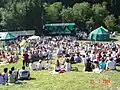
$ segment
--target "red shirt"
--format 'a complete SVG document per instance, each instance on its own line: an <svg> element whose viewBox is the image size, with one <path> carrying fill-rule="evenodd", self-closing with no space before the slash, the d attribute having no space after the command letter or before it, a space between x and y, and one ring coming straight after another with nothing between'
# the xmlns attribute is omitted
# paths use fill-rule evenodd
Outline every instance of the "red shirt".
<svg viewBox="0 0 120 90"><path fill-rule="evenodd" d="M26 53L24 53L23 56L24 59L22 60L28 60L28 56L30 56Z"/></svg>

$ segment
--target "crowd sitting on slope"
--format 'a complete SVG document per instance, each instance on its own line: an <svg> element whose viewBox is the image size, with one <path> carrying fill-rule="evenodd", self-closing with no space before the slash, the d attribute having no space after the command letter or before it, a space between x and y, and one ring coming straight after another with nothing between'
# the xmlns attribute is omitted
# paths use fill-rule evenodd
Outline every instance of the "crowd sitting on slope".
<svg viewBox="0 0 120 90"><path fill-rule="evenodd" d="M15 82L19 79L21 80L30 79L30 72L27 70L25 70L25 65L30 67L29 68L32 70L40 70L47 69L45 70L52 68L51 63L49 59L55 58L54 70L51 72L49 73L61 73L68 72L72 70L73 70L72 64L79 63L83 63L84 67L83 71L84 70L86 72L96 72L98 73L103 72L108 70L112 71L117 70L116 65L119 64L120 60L120 45L115 43L116 42L106 43L102 43L88 42L82 43L84 42L77 42L76 38L75 37L67 36L57 36L55 37L42 37L42 39L32 42L28 42L24 48L22 57L23 61L23 66L21 70L15 70L13 66L9 72L9 74L7 68L4 69L4 73L2 74L1 72L0 77L0 84L6 84L17 83ZM32 57L39 57L40 60L37 63L32 60ZM45 65L42 63L44 59L47 60ZM61 59L63 60L60 60Z"/></svg>
<svg viewBox="0 0 120 90"><path fill-rule="evenodd" d="M58 36L54 37L43 37L43 38L39 40L34 42L35 43L28 43L25 50L28 54L28 59L29 57L31 58L33 54L34 54L39 57L40 57L41 61L42 60L46 58L50 58L49 59L53 58L54 54L56 54L58 58L61 57L63 58L61 65L57 64L55 64L61 67L63 64L65 67L65 62L70 62L71 65L68 66L70 67L73 63L78 63L83 62L84 68L85 66L84 70L87 71L101 72L107 70L112 70L116 69L116 64L120 62L120 46L114 42L108 43L103 43L87 42L83 43L81 42L77 42L76 38L75 37L67 36ZM31 52L30 54L28 53Z"/></svg>

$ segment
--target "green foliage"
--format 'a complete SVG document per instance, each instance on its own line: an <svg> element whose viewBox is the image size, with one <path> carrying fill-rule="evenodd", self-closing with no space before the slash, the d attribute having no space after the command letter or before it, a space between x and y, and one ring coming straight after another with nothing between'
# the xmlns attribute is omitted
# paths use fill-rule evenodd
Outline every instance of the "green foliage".
<svg viewBox="0 0 120 90"><path fill-rule="evenodd" d="M3 28L9 29L20 28L34 28L38 30L37 33L41 32L42 25L46 23L50 23L65 22L74 22L81 25L80 27L83 27L88 29L92 28L90 27L95 28L101 26L106 26L109 28L111 28L114 24L115 26L115 18L119 18L117 17L113 18L112 19L111 14L118 13L114 16L118 16L120 14L117 12L119 9L119 2L116 0L116 2L113 2L113 0L73 0L0 0L0 29ZM56 1L61 1L59 2ZM111 17L111 21L110 19Z"/></svg>
<svg viewBox="0 0 120 90"><path fill-rule="evenodd" d="M68 7L69 8L63 8L61 12L62 23L63 22L72 22L73 20L73 12L72 8Z"/></svg>
<svg viewBox="0 0 120 90"><path fill-rule="evenodd" d="M120 32L120 26L113 26L112 28L113 30L118 32L119 34Z"/></svg>
<svg viewBox="0 0 120 90"><path fill-rule="evenodd" d="M60 14L59 16L61 9L62 11L62 3L61 2L57 2L50 5L47 5L47 7L45 7L46 17L46 21L53 22L59 22L60 16Z"/></svg>
<svg viewBox="0 0 120 90"><path fill-rule="evenodd" d="M84 22L90 18L92 14L91 7L90 9L90 4L85 2L81 3L76 3L73 7L73 20L75 21L79 21Z"/></svg>
<svg viewBox="0 0 120 90"><path fill-rule="evenodd" d="M104 23L108 29L111 29L114 25L115 27L116 22L116 18L112 15L108 15L104 20Z"/></svg>
<svg viewBox="0 0 120 90"><path fill-rule="evenodd" d="M103 26L104 25L103 20L109 13L107 10L105 5L103 4L95 4L92 6L93 16L93 17L95 24L96 27Z"/></svg>

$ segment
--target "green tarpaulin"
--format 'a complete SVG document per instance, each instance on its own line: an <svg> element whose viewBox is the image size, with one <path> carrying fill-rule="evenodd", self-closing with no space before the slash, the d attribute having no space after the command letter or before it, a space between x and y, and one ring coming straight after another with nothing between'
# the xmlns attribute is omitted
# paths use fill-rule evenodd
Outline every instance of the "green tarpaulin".
<svg viewBox="0 0 120 90"><path fill-rule="evenodd" d="M92 31L89 36L89 39L93 41L109 41L110 40L110 36L108 32L105 28L101 26L101 27L98 28Z"/></svg>
<svg viewBox="0 0 120 90"><path fill-rule="evenodd" d="M15 39L15 36L12 34L8 32L0 39L3 41L5 41Z"/></svg>

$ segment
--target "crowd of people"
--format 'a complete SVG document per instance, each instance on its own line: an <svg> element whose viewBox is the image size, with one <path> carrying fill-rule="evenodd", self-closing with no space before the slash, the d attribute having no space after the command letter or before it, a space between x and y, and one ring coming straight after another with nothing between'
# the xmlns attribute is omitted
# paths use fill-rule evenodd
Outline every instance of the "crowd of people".
<svg viewBox="0 0 120 90"><path fill-rule="evenodd" d="M117 70L116 65L120 63L120 45L115 43L113 40L111 43L103 43L97 42L99 43L93 42L78 42L76 38L77 37L67 36L55 36L53 37L40 37L40 39L38 40L27 41L26 45L23 50L22 58L23 64L22 70L14 70L14 66L9 72L9 74L8 75L8 70L6 67L4 70L4 74L0 74L0 82L1 84L10 83L15 83L18 79L22 80L23 79L30 79L30 72L27 70L25 70L25 66L29 67L31 71L32 70L46 70L51 69L53 62L51 65L51 59L56 59L55 62L53 71L49 72L52 74L57 74L71 71L72 70L73 70L72 64L81 63L83 63L84 67L83 71L84 70L86 72L96 72L98 73L103 72L109 70L114 71L112 70ZM41 63L44 62L45 62L45 64Z"/></svg>
<svg viewBox="0 0 120 90"><path fill-rule="evenodd" d="M34 41L34 43L29 43L26 45L25 54L27 51L28 55L23 54L23 56L27 56L28 56L26 61L30 59L28 58L31 57L35 55L41 60L47 59L48 60L52 58L53 58L54 54L58 55L57 56L57 58L62 57L62 61L60 62L58 58L56 61L56 62L55 66L54 71L60 71L61 73L61 69L63 72L63 68L64 66L64 71L69 71L73 68L72 67L71 65L74 63L78 63L83 62L84 64L84 71L88 71L101 72L110 69L110 70L114 70L116 69L116 65L120 60L120 47L118 43L117 45L114 41L110 43L102 43L88 42L84 43L80 42L77 42L76 38L71 36L58 36L54 37L44 37L39 40ZM23 66L24 64L25 57L24 57L23 62ZM33 63L32 61L32 63L31 66Z"/></svg>
<svg viewBox="0 0 120 90"><path fill-rule="evenodd" d="M18 56L21 52L20 42L23 40L26 40L24 38L20 37L19 37L15 40L7 41L1 46L0 51L0 59L2 64L10 63L14 63L18 61L19 57L18 59Z"/></svg>
<svg viewBox="0 0 120 90"><path fill-rule="evenodd" d="M27 70L25 70L25 65L24 67L23 65L21 70L16 70L13 66L8 72L8 68L4 68L3 73L0 73L0 84L7 85L11 85L19 83L16 81L21 80L29 80L30 78L30 72Z"/></svg>
<svg viewBox="0 0 120 90"><path fill-rule="evenodd" d="M87 33L83 31L78 31L80 32L76 33L77 39L80 40L87 40L88 38L88 34Z"/></svg>

